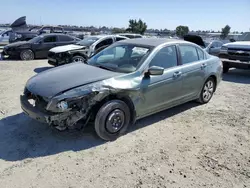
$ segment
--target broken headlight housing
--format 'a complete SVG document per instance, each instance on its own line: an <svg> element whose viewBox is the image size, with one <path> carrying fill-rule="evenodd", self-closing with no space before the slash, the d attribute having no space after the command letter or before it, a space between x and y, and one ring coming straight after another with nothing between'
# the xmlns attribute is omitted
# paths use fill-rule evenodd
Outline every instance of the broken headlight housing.
<svg viewBox="0 0 250 188"><path fill-rule="evenodd" d="M68 103L65 101L60 101L57 105L58 108L62 111L64 111L68 109L69 107Z"/></svg>

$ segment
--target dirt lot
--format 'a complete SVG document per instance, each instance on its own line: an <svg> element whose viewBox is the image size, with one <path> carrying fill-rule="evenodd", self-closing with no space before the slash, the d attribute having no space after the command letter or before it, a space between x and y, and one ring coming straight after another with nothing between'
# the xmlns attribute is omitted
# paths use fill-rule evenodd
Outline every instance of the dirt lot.
<svg viewBox="0 0 250 188"><path fill-rule="evenodd" d="M62 188L89 187L168 187L184 188L193 187L225 188L238 187L250 187L250 71L234 70L225 75L215 95L209 104L200 106L195 103L189 103L154 115L140 121L130 129L129 133L114 142L104 142L97 138L91 127L83 132L72 131L68 132L58 132L45 125L32 120L21 112L19 101L19 97L28 78L37 73L50 68L45 61L20 62L16 61L0 62L0 179L0 188L24 187L58 187Z"/></svg>

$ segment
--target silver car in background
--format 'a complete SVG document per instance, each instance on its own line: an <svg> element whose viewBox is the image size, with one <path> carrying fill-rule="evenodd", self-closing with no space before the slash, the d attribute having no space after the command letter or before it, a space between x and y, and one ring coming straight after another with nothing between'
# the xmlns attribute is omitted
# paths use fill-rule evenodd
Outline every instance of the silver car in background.
<svg viewBox="0 0 250 188"><path fill-rule="evenodd" d="M224 43L222 41L216 40L213 40L209 41L205 41L205 46L206 46L204 50L207 50L205 51L212 55L217 56L219 55L220 51L221 48Z"/></svg>

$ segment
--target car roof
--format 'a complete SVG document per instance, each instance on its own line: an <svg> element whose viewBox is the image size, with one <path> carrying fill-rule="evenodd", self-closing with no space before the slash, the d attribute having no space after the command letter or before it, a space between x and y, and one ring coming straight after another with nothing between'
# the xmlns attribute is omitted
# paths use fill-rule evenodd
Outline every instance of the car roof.
<svg viewBox="0 0 250 188"><path fill-rule="evenodd" d="M59 36L66 36L64 35L71 36L66 34L60 33L45 33L47 34L38 35L41 36L56 36L54 35Z"/></svg>
<svg viewBox="0 0 250 188"><path fill-rule="evenodd" d="M119 35L125 35L138 36L143 36L141 34L133 33L116 33Z"/></svg>
<svg viewBox="0 0 250 188"><path fill-rule="evenodd" d="M122 36L115 34L113 35L91 35L85 38L94 37L95 37L99 39L104 38L114 37L118 37L127 38L128 40L128 37Z"/></svg>
<svg viewBox="0 0 250 188"><path fill-rule="evenodd" d="M169 43L188 43L190 42L183 41L176 39L160 38L137 38L135 39L130 39L126 40L118 41L119 43L134 44L145 46L156 47L162 44Z"/></svg>

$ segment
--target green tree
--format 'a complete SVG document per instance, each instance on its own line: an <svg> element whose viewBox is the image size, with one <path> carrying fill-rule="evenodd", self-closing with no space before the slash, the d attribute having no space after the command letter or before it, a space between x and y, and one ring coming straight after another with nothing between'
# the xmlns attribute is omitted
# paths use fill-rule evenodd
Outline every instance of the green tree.
<svg viewBox="0 0 250 188"><path fill-rule="evenodd" d="M223 29L222 27L221 34L220 38L222 39L226 39L228 35L230 32L231 27L228 25L226 25Z"/></svg>
<svg viewBox="0 0 250 188"><path fill-rule="evenodd" d="M126 31L134 33L144 34L144 32L145 32L147 28L147 24L140 19L138 21L135 19L130 19L129 22L129 26L126 30Z"/></svg>
<svg viewBox="0 0 250 188"><path fill-rule="evenodd" d="M125 33L126 31L126 29L120 28L113 28L112 31L112 33L115 33L113 34L118 33Z"/></svg>
<svg viewBox="0 0 250 188"><path fill-rule="evenodd" d="M187 34L189 33L189 27L188 26L184 26L180 25L181 26L176 27L176 34L178 37L182 37Z"/></svg>

